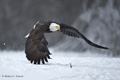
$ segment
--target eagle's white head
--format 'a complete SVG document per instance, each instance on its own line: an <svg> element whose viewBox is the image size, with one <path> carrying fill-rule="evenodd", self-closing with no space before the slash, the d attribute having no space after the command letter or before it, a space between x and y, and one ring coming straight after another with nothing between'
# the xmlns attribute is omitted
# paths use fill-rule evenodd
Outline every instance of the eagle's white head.
<svg viewBox="0 0 120 80"><path fill-rule="evenodd" d="M51 23L49 27L50 31L56 31L60 30L60 25L56 23Z"/></svg>

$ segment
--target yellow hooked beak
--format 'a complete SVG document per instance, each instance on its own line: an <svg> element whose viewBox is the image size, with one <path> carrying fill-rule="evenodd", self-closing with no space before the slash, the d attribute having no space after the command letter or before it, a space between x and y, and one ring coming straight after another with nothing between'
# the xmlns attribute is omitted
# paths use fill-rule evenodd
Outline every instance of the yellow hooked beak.
<svg viewBox="0 0 120 80"><path fill-rule="evenodd" d="M57 26L57 29L60 30L60 26Z"/></svg>

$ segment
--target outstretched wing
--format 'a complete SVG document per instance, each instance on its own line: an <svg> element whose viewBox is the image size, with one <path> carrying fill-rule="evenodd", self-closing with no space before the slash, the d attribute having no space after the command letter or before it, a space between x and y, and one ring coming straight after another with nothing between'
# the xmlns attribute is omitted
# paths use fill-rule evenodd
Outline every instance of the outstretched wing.
<svg viewBox="0 0 120 80"><path fill-rule="evenodd" d="M26 56L29 61L31 61L32 64L34 61L34 64L40 64L41 61L44 65L46 60L47 63L49 61L46 59L50 59L50 55L49 57L50 53L47 47L48 44L45 38L42 34L38 34L40 35L36 34L34 35L33 33L35 32L33 31L29 34L31 35L27 38L25 46L25 50ZM38 37L41 36L43 37Z"/></svg>
<svg viewBox="0 0 120 80"><path fill-rule="evenodd" d="M60 24L60 31L64 33L62 34L65 34L69 36L80 38L84 39L86 42L92 46L99 48L105 49L109 49L106 47L104 47L94 43L89 40L82 34L76 29L73 27L69 26L65 24Z"/></svg>

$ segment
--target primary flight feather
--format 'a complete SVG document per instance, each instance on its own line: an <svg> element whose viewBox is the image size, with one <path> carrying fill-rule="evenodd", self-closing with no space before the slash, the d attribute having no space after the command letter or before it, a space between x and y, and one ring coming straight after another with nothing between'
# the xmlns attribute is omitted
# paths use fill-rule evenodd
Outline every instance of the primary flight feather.
<svg viewBox="0 0 120 80"><path fill-rule="evenodd" d="M32 63L36 64L40 64L42 62L44 65L46 61L47 63L49 58L50 60L50 54L51 54L47 47L48 43L45 37L44 38L44 33L49 33L57 31L63 32L62 33L72 37L75 37L80 38L84 40L89 44L92 46L103 49L109 49L106 47L104 47L94 43L89 40L82 34L76 29L75 28L65 24L59 23L52 21L38 21L34 26L32 30L26 37L27 39L25 45L25 51L27 59Z"/></svg>

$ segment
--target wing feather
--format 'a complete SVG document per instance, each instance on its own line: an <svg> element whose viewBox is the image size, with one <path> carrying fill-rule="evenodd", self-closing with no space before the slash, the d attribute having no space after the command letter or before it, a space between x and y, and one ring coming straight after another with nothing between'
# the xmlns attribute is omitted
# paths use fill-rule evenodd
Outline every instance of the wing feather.
<svg viewBox="0 0 120 80"><path fill-rule="evenodd" d="M73 27L69 26L65 24L62 24L61 22L60 27L61 30L60 31L64 34L68 35L69 36L80 38L84 39L88 44L95 47L104 49L108 49L109 48L105 47L99 45L92 42L88 39L76 29Z"/></svg>
<svg viewBox="0 0 120 80"><path fill-rule="evenodd" d="M47 47L48 43L43 35L41 36L43 37L39 37L41 34L37 31L37 34L36 31L34 36L33 32L34 32L33 30L28 38L27 38L25 46L25 51L27 59L32 63L36 64L40 64L40 60L44 65L46 61L47 62L49 61L46 59L50 59L50 55L49 57L50 53ZM40 35L38 35L39 33Z"/></svg>

